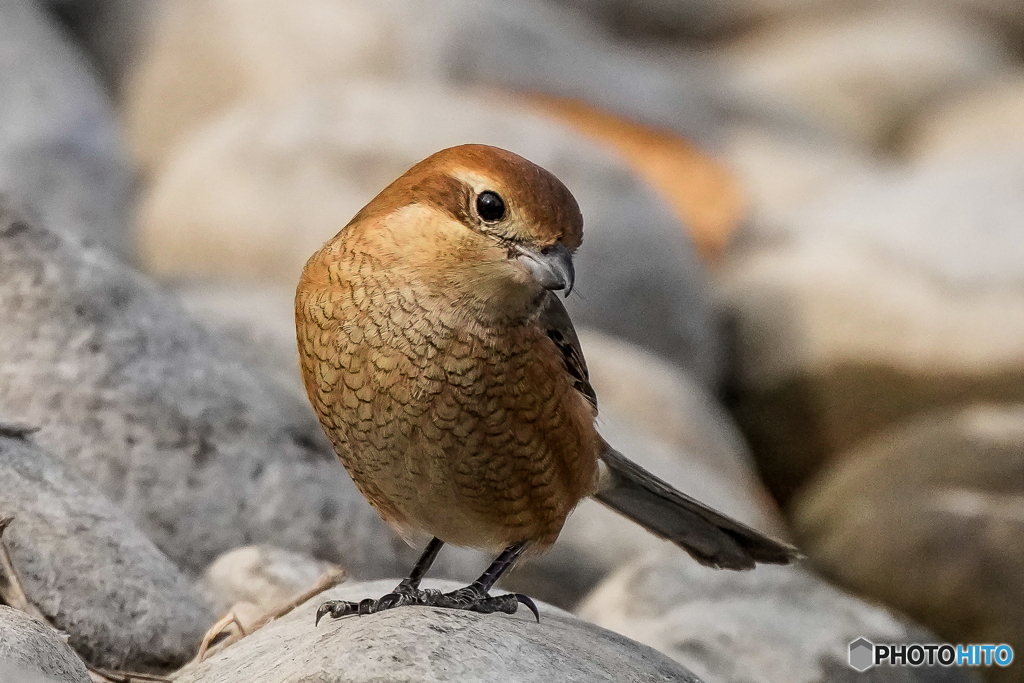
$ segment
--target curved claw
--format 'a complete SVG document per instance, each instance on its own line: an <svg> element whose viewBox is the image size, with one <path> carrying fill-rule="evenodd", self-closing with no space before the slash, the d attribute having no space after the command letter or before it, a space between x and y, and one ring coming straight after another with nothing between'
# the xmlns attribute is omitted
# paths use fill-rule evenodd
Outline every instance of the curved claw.
<svg viewBox="0 0 1024 683"><path fill-rule="evenodd" d="M318 626L320 620L330 611L330 607L329 603L323 603L318 609L316 613L315 620L315 626Z"/></svg>
<svg viewBox="0 0 1024 683"><path fill-rule="evenodd" d="M330 612L332 608L332 603L326 602L321 604L316 613L315 620L315 626L318 626L319 622L324 616Z"/></svg>
<svg viewBox="0 0 1024 683"><path fill-rule="evenodd" d="M533 600L529 596L515 592L514 596L518 601L520 603L527 607L533 614L538 624L540 622L539 611Z"/></svg>
<svg viewBox="0 0 1024 683"><path fill-rule="evenodd" d="M326 601L317 610L315 621L315 625L318 625L320 620L325 616L329 614L332 618L338 618L361 612L361 603L359 604L346 601Z"/></svg>
<svg viewBox="0 0 1024 683"><path fill-rule="evenodd" d="M397 593L393 592L383 596L376 601L376 611L381 611L392 608L398 604L402 597Z"/></svg>

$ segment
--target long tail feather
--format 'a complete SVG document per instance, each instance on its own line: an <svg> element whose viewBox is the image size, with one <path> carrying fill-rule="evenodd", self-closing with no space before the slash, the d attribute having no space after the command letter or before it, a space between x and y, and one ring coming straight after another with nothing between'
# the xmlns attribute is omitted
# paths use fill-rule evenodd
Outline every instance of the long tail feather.
<svg viewBox="0 0 1024 683"><path fill-rule="evenodd" d="M600 457L607 469L602 468L602 482L594 498L643 526L653 533L678 545L700 563L712 567L738 570L753 569L756 563L786 564L802 556L793 546L771 538L714 510L677 490L607 445Z"/></svg>

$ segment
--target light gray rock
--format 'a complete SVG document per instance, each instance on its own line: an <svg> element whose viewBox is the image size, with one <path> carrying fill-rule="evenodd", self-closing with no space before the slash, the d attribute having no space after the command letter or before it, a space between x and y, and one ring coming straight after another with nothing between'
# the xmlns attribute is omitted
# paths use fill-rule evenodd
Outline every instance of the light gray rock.
<svg viewBox="0 0 1024 683"><path fill-rule="evenodd" d="M222 335L250 359L251 364L295 396L301 404L307 401L299 367L294 316L295 288L289 284L269 282L224 282L202 278L168 282L170 293L181 302L188 314L210 329Z"/></svg>
<svg viewBox="0 0 1024 683"><path fill-rule="evenodd" d="M677 660L700 677L718 683L825 683L871 681L875 683L980 683L980 678L968 668L920 667L876 667L862 675L848 666L849 643L863 636L873 643L940 643L939 638L884 609L849 596L800 567L761 566L750 572L729 572L702 567L681 552L669 549L635 562L612 575L589 596L579 610L580 617L651 646Z"/></svg>
<svg viewBox="0 0 1024 683"><path fill-rule="evenodd" d="M964 94L925 110L908 130L902 146L904 152L913 162L947 164L979 156L994 157L1009 155L1024 156L1024 72L1019 70L995 81L981 85Z"/></svg>
<svg viewBox="0 0 1024 683"><path fill-rule="evenodd" d="M314 627L314 615L318 606L327 599L355 600L384 594L394 588L395 580L343 585L314 598L287 615L201 663L188 666L175 677L175 683L247 683L257 678L264 683L315 680L324 683L341 683L444 680L468 680L486 682L615 681L700 683L690 672L654 650L542 605L539 625L525 608L515 615L488 615L421 607L400 608L373 615L323 621ZM426 586L450 590L459 586L427 582Z"/></svg>
<svg viewBox="0 0 1024 683"><path fill-rule="evenodd" d="M853 3L841 10L803 16L784 22L767 22L763 27L743 34L714 56L720 71L722 95L737 112L814 128L850 143L872 148L885 148L905 122L932 101L969 88L1008 69L1014 58L999 34L964 13L927 3L874 3Z"/></svg>
<svg viewBox="0 0 1024 683"><path fill-rule="evenodd" d="M980 405L924 416L881 434L837 459L836 465L822 469L798 494L791 506L791 518L802 547L815 565L841 585L898 609L959 643L1009 643L1017 653L1024 649L1024 588L1018 578L1024 575L1024 550L1012 540L1024 533L1024 406ZM986 676L993 681L1013 681L1020 672L993 666Z"/></svg>
<svg viewBox="0 0 1024 683"><path fill-rule="evenodd" d="M702 59L678 51L670 56L621 47L603 35L590 19L541 0L330 0L267 0L239 11L230 0L167 0L151 41L130 76L125 101L129 139L145 171L156 172L179 142L207 119L247 99L287 98L317 84L361 81L449 83L462 87L482 86L576 98L632 119L706 139L715 133L715 109Z"/></svg>
<svg viewBox="0 0 1024 683"><path fill-rule="evenodd" d="M69 681L76 683L83 680L79 678L54 678L30 668L25 668L18 665L12 665L0 660L0 680L4 683L66 683ZM84 681L91 683L92 679L87 677Z"/></svg>
<svg viewBox="0 0 1024 683"><path fill-rule="evenodd" d="M1023 401L1024 315L1020 294L1024 285L1024 242L1020 238L1020 216L1024 210L1024 160L1024 156L912 168L876 174L826 194L797 213L775 243L735 252L720 273L720 293L736 330L736 413L771 487L783 499L827 459L855 445L858 441L920 412L968 401Z"/></svg>
<svg viewBox="0 0 1024 683"><path fill-rule="evenodd" d="M70 635L69 644L88 662L104 668L144 671L166 671L181 666L193 656L214 615L175 566L117 509L70 467L21 439L0 436L0 514L15 517L3 537L28 598L55 626Z"/></svg>
<svg viewBox="0 0 1024 683"><path fill-rule="evenodd" d="M703 269L684 230L665 203L610 153L563 126L522 109L515 101L437 87L345 83L311 90L279 103L248 103L210 123L187 142L154 183L140 211L144 258L152 271L165 276L241 277L294 285L306 260L382 189L418 161L440 149L469 141L491 144L514 151L555 173L577 197L585 217L585 244L577 254L577 294L566 301L575 323L629 339L678 363L700 381L714 387L721 376L724 352Z"/></svg>
<svg viewBox="0 0 1024 683"><path fill-rule="evenodd" d="M53 628L24 613L0 604L0 680L4 683L89 683L91 679L84 664Z"/></svg>
<svg viewBox="0 0 1024 683"><path fill-rule="evenodd" d="M134 253L126 215L131 196L131 180L117 123L102 88L84 58L34 0L5 0L0 6L0 191L36 209L51 228L100 242L125 257Z"/></svg>
<svg viewBox="0 0 1024 683"><path fill-rule="evenodd" d="M747 219L733 236L730 248L735 251L756 244L770 244L785 236L787 227L795 214L824 195L842 186L858 182L884 168L882 162L854 144L845 144L832 137L812 134L805 130L772 126L759 121L730 125L725 135L720 158L737 178L749 202Z"/></svg>
<svg viewBox="0 0 1024 683"><path fill-rule="evenodd" d="M202 589L217 609L223 613L239 602L247 602L266 612L283 604L297 594L313 585L317 579L335 566L331 564L304 554L267 545L238 547L221 555L206 569L201 580Z"/></svg>
<svg viewBox="0 0 1024 683"><path fill-rule="evenodd" d="M390 532L353 486L324 437L308 403L269 380L244 355L191 320L171 298L103 252L57 236L0 204L0 359L0 413L5 419L40 427L35 441L73 464L128 513L157 546L182 567L198 574L221 552L250 543L270 543L338 562L357 576L404 574L418 554Z"/></svg>
<svg viewBox="0 0 1024 683"><path fill-rule="evenodd" d="M672 53L644 50L641 45L621 46L603 36L589 15L569 12L543 0L519 0L510 3L491 0L390 0L397 18L413 13L428 20L424 22L398 22L410 46L408 69L415 76L444 80L454 85L478 84L575 99L641 123L707 141L713 138L717 123L709 64L679 49Z"/></svg>

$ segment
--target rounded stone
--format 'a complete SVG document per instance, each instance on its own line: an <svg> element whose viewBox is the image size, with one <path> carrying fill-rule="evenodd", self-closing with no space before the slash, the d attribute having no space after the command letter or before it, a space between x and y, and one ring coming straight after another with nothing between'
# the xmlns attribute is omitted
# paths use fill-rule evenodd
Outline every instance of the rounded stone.
<svg viewBox="0 0 1024 683"><path fill-rule="evenodd" d="M655 650L541 604L540 624L524 607L516 615L484 614L425 607L402 607L371 615L322 620L318 626L313 623L316 610L325 600L358 600L391 592L398 580L342 585L315 597L282 618L199 664L192 664L177 674L175 683L246 683L256 678L265 683L312 680L324 683L381 683L434 680L468 680L484 682L546 683L565 680L701 683L693 674ZM459 584L425 582L424 587L448 590L459 588Z"/></svg>

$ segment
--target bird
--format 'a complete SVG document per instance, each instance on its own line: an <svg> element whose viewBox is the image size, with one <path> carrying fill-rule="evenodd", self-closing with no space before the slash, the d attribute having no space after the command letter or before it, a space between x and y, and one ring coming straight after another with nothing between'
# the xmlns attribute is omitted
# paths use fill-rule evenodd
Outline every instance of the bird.
<svg viewBox="0 0 1024 683"><path fill-rule="evenodd" d="M622 455L600 436L596 424L598 403L576 331L557 292L572 293L575 279L573 256L583 240L583 215L571 191L549 171L506 149L470 143L442 150L424 159L380 192L305 264L296 293L295 310L298 350L304 387L326 435L358 490L393 529L411 544L427 543L409 575L391 592L379 598L324 602L315 618L370 614L405 605L426 605L486 613L514 613L523 604L540 620L535 603L523 593L489 594L500 576L522 557L543 552L554 543L569 513L588 495L683 549L702 565L743 571L761 563L786 564L801 556L793 546L767 536L685 495ZM474 583L446 594L419 584L445 543L492 552L498 557Z"/></svg>

